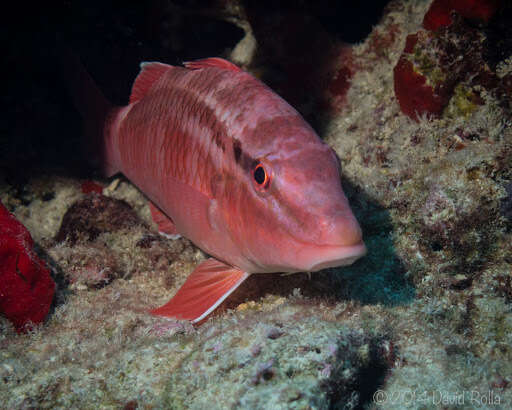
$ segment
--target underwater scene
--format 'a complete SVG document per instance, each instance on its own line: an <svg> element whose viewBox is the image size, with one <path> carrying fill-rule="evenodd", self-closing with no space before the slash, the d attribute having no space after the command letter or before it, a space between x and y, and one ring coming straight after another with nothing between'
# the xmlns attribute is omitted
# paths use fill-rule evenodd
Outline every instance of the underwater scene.
<svg viewBox="0 0 512 410"><path fill-rule="evenodd" d="M512 401L512 3L508 0L272 1L232 0L64 1L16 4L1 26L4 68L0 141L0 409L511 409Z"/></svg>

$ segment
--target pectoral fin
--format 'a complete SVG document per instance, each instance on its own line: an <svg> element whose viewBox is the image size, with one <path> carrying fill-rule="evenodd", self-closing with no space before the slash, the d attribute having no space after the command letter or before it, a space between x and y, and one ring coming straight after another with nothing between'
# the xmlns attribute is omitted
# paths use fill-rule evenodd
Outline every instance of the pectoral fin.
<svg viewBox="0 0 512 410"><path fill-rule="evenodd" d="M249 274L231 266L225 264L215 259L211 258L199 264L196 268L189 276L186 281L170 301L166 304L150 312L156 315L185 320L189 320L195 323L201 321L226 299L249 275Z"/></svg>

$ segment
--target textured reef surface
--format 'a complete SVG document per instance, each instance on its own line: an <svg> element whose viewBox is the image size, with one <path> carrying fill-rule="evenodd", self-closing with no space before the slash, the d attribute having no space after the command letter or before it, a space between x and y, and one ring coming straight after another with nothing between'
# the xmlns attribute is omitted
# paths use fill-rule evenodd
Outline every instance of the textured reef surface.
<svg viewBox="0 0 512 410"><path fill-rule="evenodd" d="M240 40L220 52L267 82L302 112L340 157L344 189L361 224L369 253L351 267L285 276L259 275L250 278L204 323L198 326L151 316L146 312L166 302L205 255L186 239L167 239L157 234L145 197L122 176L107 180L91 176L28 170L19 178L9 171L0 177L0 201L28 229L36 245L35 250L57 284L53 304L45 322L18 332L21 326L0 315L0 408L195 408L270 408L274 409L383 408L512 408L512 127L512 6L506 1L395 1L386 5L381 18L364 40L352 46L342 42L330 28L334 16L327 21L311 11L273 10L268 16L260 10L232 0L197 12L169 1L168 24L153 27L155 38L183 28L188 18L213 16L217 24L232 24ZM185 46L176 38L164 47L178 49ZM113 36L127 32L120 23ZM11 151L1 157L5 166Z"/></svg>

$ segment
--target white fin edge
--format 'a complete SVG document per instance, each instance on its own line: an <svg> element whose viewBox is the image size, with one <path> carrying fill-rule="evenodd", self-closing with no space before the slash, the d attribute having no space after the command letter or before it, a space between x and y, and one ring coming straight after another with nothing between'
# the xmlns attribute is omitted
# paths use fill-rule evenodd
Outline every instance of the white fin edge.
<svg viewBox="0 0 512 410"><path fill-rule="evenodd" d="M163 236L168 239L172 240L176 240L181 238L183 236L179 234L168 234L164 232L160 231L159 230L159 234Z"/></svg>
<svg viewBox="0 0 512 410"><path fill-rule="evenodd" d="M243 272L244 274L233 286L233 287L229 290L211 306L201 315L197 318L192 320L191 323L196 323L202 320L206 317L222 303L233 291L239 287L241 283L245 281L250 275L249 273Z"/></svg>

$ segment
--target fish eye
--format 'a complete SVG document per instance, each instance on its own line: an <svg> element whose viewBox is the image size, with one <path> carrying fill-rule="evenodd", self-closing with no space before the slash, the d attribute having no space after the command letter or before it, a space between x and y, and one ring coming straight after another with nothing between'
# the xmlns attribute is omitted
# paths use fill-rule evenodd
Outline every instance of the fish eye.
<svg viewBox="0 0 512 410"><path fill-rule="evenodd" d="M269 173L264 165L260 162L258 162L253 169L252 173L253 179L256 185L256 188L260 190L265 190L269 188L271 178Z"/></svg>

